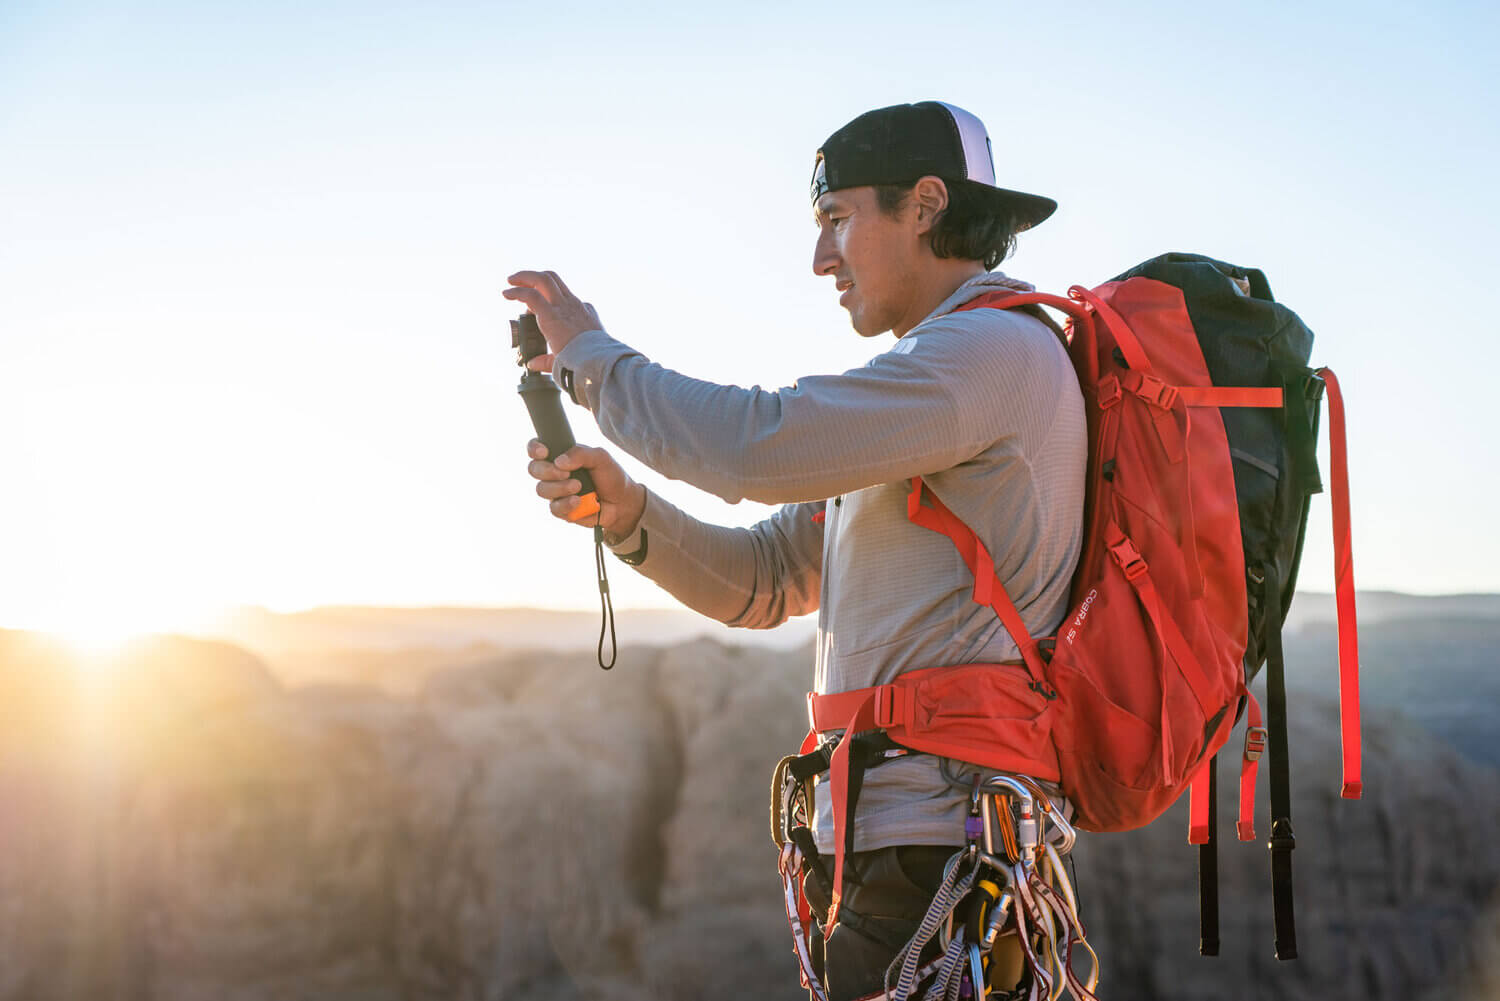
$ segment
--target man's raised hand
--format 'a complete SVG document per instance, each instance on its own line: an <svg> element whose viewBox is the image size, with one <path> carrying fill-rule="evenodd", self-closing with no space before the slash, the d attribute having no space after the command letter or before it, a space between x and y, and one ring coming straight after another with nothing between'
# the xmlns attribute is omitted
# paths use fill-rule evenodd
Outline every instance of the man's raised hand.
<svg viewBox="0 0 1500 1001"><path fill-rule="evenodd" d="M504 297L522 303L537 317L537 323L552 353L532 360L528 367L538 371L550 371L555 354L580 333L603 328L592 304L582 302L553 271L523 271L508 276L510 287L502 291Z"/></svg>

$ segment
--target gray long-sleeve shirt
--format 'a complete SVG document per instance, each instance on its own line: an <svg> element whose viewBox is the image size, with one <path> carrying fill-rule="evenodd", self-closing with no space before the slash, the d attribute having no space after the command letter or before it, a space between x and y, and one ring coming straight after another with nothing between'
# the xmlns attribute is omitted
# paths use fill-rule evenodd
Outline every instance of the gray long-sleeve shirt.
<svg viewBox="0 0 1500 1001"><path fill-rule="evenodd" d="M949 539L906 520L908 480L917 475L984 542L1011 597L1032 635L1049 634L1063 618L1081 541L1087 426L1073 366L1053 332L1035 318L1016 311L953 309L996 287L1024 291L1031 287L993 272L972 278L886 352L841 375L808 377L776 392L712 384L665 369L599 330L578 335L556 357L609 440L655 469L733 502L744 498L786 505L753 528L725 528L696 520L652 493L636 535L615 547L619 553L639 549L639 530L649 534L648 556L638 569L689 607L731 625L769 629L791 616L820 612L814 691L837 692L886 683L910 668L1014 659L1018 650L990 608L972 602L973 579ZM855 820L856 851L898 844L961 844L967 798L941 778L936 758L924 755L893 761L867 773ZM833 847L825 783L820 785L814 827L820 851Z"/></svg>

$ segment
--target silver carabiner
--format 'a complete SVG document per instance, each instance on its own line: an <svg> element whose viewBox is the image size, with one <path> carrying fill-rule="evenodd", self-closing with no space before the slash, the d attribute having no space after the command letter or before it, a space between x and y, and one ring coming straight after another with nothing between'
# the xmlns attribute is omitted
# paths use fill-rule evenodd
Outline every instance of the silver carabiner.
<svg viewBox="0 0 1500 1001"><path fill-rule="evenodd" d="M1061 810L1048 799L1047 804L1047 813L1051 826L1051 832L1059 836L1056 841L1049 835L1046 840L1047 847L1053 847L1061 854L1068 854L1076 843L1077 837L1077 830L1062 814Z"/></svg>
<svg viewBox="0 0 1500 1001"><path fill-rule="evenodd" d="M1035 852L1043 842L1053 844L1062 855L1070 852L1077 839L1076 829L1064 816L1061 810L1035 781L1026 776L1003 774L994 776L987 781L986 785L1000 786L1014 793L1021 800L1023 817L1018 827L1018 841ZM1043 837L1041 818L1036 811L1039 804L1052 829ZM1031 816L1031 824L1027 823L1025 816L1028 812Z"/></svg>

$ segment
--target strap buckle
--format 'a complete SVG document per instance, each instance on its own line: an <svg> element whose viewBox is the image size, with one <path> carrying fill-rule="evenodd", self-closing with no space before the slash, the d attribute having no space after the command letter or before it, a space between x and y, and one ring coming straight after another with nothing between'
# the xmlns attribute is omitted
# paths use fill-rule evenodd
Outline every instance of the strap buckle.
<svg viewBox="0 0 1500 1001"><path fill-rule="evenodd" d="M1178 388L1151 374L1141 374L1139 387L1136 391L1137 395L1148 403L1165 410L1171 410L1178 398L1179 394Z"/></svg>
<svg viewBox="0 0 1500 1001"><path fill-rule="evenodd" d="M889 684L879 686L875 689L874 698L874 718L875 726L882 729L887 729L899 724L898 706L899 702L897 691L894 686Z"/></svg>
<svg viewBox="0 0 1500 1001"><path fill-rule="evenodd" d="M1108 550L1124 573L1127 580L1134 581L1148 572L1148 565L1144 559L1128 537L1122 537L1119 541L1108 546Z"/></svg>
<svg viewBox="0 0 1500 1001"><path fill-rule="evenodd" d="M1102 409L1107 409L1117 404L1123 396L1123 391L1119 379L1112 374L1101 379L1098 385L1098 406Z"/></svg>
<svg viewBox="0 0 1500 1001"><path fill-rule="evenodd" d="M1257 727L1253 726L1246 729L1245 739L1244 760L1248 762L1254 762L1259 760L1266 749L1268 738L1268 730L1264 727Z"/></svg>

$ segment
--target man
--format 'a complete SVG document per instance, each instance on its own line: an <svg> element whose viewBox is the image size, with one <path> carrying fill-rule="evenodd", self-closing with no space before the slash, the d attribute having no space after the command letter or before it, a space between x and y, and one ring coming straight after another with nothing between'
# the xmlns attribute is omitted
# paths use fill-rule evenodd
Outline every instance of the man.
<svg viewBox="0 0 1500 1001"><path fill-rule="evenodd" d="M948 104L926 102L870 111L833 133L818 152L812 191L818 233L812 269L833 279L856 332L867 338L893 331L896 343L861 367L837 376L810 377L776 393L714 385L663 369L602 331L596 314L551 273L519 271L504 294L534 311L553 354L533 364L554 366L609 439L656 470L724 497L784 505L775 515L748 530L705 525L630 480L605 450L579 446L550 463L534 441L529 470L555 516L566 517L577 503L574 470L588 468L598 489L602 526L614 551L691 608L731 625L768 629L795 615L820 612L814 689L825 694L883 684L911 668L1014 660L1018 650L992 611L972 601L973 580L950 540L907 521L907 492L915 475L980 537L1031 635L1049 635L1063 618L1080 543L1086 452L1084 411L1076 377L1058 337L1041 318L1018 310L957 309L981 294L1032 289L991 269L1012 249L1016 234L1049 217L1054 201L997 187L987 133L976 116ZM858 803L840 919L821 948L820 971L832 1001L878 993L890 959L916 928L954 845L962 844L967 795L944 778L938 758L912 754L868 771ZM820 853L835 847L825 782L819 788L813 825ZM820 916L828 908L809 881L809 899Z"/></svg>

